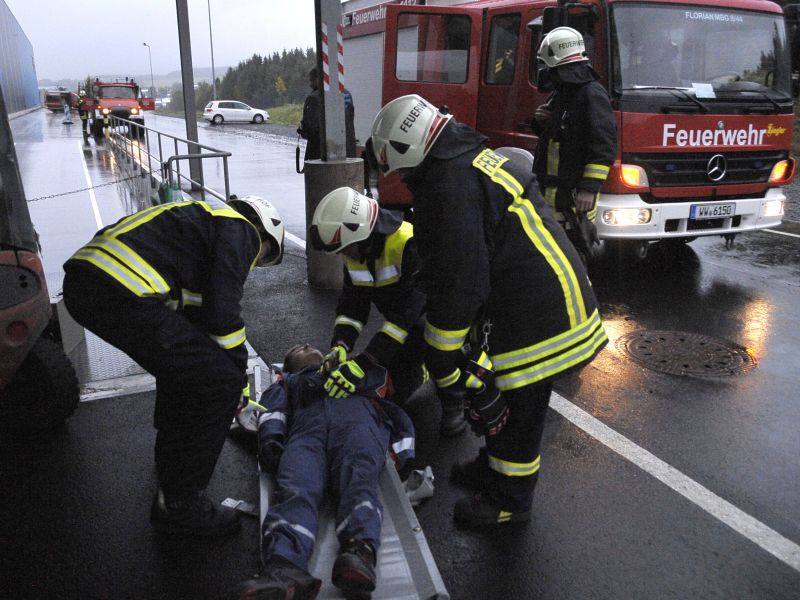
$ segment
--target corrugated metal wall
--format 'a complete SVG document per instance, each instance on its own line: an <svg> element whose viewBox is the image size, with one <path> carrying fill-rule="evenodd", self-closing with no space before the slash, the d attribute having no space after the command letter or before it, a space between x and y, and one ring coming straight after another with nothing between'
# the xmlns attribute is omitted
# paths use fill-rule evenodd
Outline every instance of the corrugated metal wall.
<svg viewBox="0 0 800 600"><path fill-rule="evenodd" d="M22 29L6 4L5 0L0 0L0 82L3 92L7 110L11 114L29 108L41 105L33 53L33 47Z"/></svg>

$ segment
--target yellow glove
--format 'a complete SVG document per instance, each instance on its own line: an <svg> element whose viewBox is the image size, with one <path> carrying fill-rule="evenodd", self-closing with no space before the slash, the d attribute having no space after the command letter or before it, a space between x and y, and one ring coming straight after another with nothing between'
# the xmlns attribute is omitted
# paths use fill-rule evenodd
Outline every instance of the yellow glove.
<svg viewBox="0 0 800 600"><path fill-rule="evenodd" d="M324 384L324 388L330 397L336 399L345 398L354 392L357 386L365 377L365 373L355 360L348 360L332 371Z"/></svg>

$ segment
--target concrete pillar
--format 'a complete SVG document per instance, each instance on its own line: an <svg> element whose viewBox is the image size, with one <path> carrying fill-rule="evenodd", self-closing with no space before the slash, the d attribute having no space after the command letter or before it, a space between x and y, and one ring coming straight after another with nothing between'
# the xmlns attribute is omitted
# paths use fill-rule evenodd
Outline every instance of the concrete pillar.
<svg viewBox="0 0 800 600"><path fill-rule="evenodd" d="M314 211L324 196L335 189L346 186L359 190L363 190L363 159L342 159L332 161L312 160L306 161L304 171L306 195L306 231L310 226ZM311 287L322 289L342 289L342 259L337 255L329 255L314 249L307 235L306 249L308 282Z"/></svg>

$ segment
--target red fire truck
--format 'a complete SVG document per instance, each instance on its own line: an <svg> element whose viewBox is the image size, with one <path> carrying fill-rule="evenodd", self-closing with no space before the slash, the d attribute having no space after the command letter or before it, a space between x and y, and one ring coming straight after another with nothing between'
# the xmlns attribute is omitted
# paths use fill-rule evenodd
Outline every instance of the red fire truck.
<svg viewBox="0 0 800 600"><path fill-rule="evenodd" d="M57 90L45 90L44 95L44 106L55 113L63 113L63 108L65 103L68 104L71 110L77 110L78 95L74 92L71 92L63 89Z"/></svg>
<svg viewBox="0 0 800 600"><path fill-rule="evenodd" d="M795 161L790 155L794 119L790 51L781 7L767 0L579 0L567 3L550 0L483 0L447 6L423 6L409 3L373 7L368 18L356 11L345 16L345 61L351 74L354 61L365 60L367 39L379 39L383 45L380 105L404 94L416 93L438 105L446 105L457 118L489 136L492 147L515 146L534 152L537 143L529 125L536 107L549 98L537 88L538 67L535 53L544 34L558 26L568 25L583 33L589 58L611 98L618 125L618 155L598 202L597 225L600 238L621 240L642 254L651 240L670 239L687 241L706 234L731 236L743 231L773 227L781 222L785 197L782 187L793 180ZM382 203L408 203L408 192L395 175L378 181ZM358 74L347 81L358 107L374 105L376 84L358 86ZM506 69L495 69L501 59L506 61ZM370 70L359 64L355 70L360 74ZM366 140L363 124L356 136Z"/></svg>
<svg viewBox="0 0 800 600"><path fill-rule="evenodd" d="M82 88L86 95L84 101L89 114L90 127L93 135L100 136L103 132L103 128L108 126L111 115L132 121L140 126L144 126L144 110L154 110L155 106L154 98L141 97L139 85L132 79L125 77L124 79L104 80L88 78Z"/></svg>

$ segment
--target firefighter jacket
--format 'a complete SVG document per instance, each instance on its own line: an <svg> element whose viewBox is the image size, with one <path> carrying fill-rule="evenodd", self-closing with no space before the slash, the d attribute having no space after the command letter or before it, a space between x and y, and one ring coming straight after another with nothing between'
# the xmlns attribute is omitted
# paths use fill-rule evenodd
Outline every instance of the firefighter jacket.
<svg viewBox="0 0 800 600"><path fill-rule="evenodd" d="M542 200L533 174L483 146L486 138L470 128L451 119L421 165L405 180L414 196L415 233L421 260L421 284L427 296L426 364L439 387L450 386L461 380L461 349L472 327L490 320L492 328L488 338L490 356L497 374L496 383L501 390L514 389L561 376L590 362L607 341L592 288L578 254Z"/></svg>
<svg viewBox="0 0 800 600"><path fill-rule="evenodd" d="M367 323L373 302L385 319L381 328L370 341L365 350L375 361L384 366L392 365L399 356L412 328L424 311L425 298L416 281L419 268L419 260L411 224L402 220L401 214L382 209L375 229L381 231L372 233L370 250L365 260L357 260L343 255L344 263L343 289L338 302L331 347L341 340L351 351L363 327Z"/></svg>
<svg viewBox="0 0 800 600"><path fill-rule="evenodd" d="M414 427L408 415L385 395L389 389L387 369L371 363L365 370L365 378L347 398L335 399L329 397L323 387L326 376L318 372L316 367L307 367L296 373L284 373L262 394L259 404L266 410L259 415L258 424L259 444L264 444L273 440L284 446L293 434L294 428L299 422L305 409L313 405L327 405L324 410L325 417L332 426L338 421L345 421L352 416L353 410L346 408L353 403L365 406L372 415L368 422L371 427L386 428L390 431L390 447L381 449L381 458L389 451L399 468L409 459L414 457L415 450Z"/></svg>
<svg viewBox="0 0 800 600"><path fill-rule="evenodd" d="M257 229L241 215L219 200L205 202L186 201L155 206L136 213L98 231L90 242L74 254L64 265L65 270L79 268L95 270L123 292L144 300L156 299L181 312L193 323L208 333L244 371L247 363L246 334L240 306L245 281L259 253L260 243Z"/></svg>
<svg viewBox="0 0 800 600"><path fill-rule="evenodd" d="M616 155L616 122L607 92L595 78L594 72L587 63L575 63L556 68L552 76L555 82L555 91L548 103L553 118L542 128L533 120L533 128L539 139L534 162L534 172L539 180L541 190L550 206L556 206L556 190L563 190L557 206L559 210L570 207L573 189L581 189L594 193L599 191L607 177Z"/></svg>

